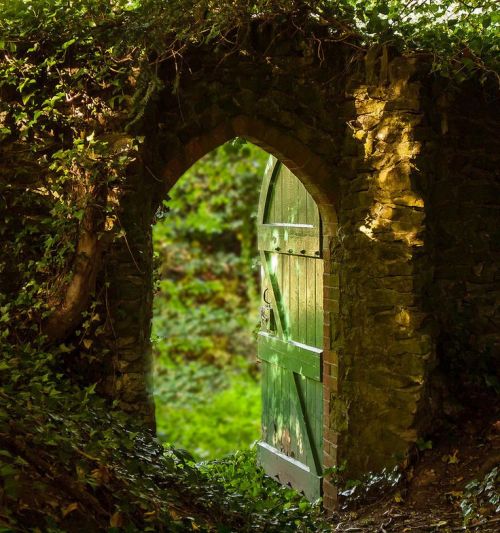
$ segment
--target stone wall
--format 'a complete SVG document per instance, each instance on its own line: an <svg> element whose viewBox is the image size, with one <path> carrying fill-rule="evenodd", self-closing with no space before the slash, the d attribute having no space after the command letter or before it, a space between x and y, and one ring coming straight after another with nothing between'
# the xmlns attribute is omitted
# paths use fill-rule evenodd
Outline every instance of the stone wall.
<svg viewBox="0 0 500 533"><path fill-rule="evenodd" d="M481 374L488 373L500 379L499 349L500 255L500 140L498 133L500 114L494 94L472 83L464 84L462 91L448 91L445 83L437 82L429 88L426 102L428 119L426 148L429 160L425 170L428 183L428 203L429 237L433 250L433 284L429 294L429 303L437 322L437 347L441 371L444 376L451 373L461 379L451 384L460 394L461 382L475 380L482 388L486 385Z"/></svg>
<svg viewBox="0 0 500 533"><path fill-rule="evenodd" d="M379 471L386 467L406 464L408 449L427 424L425 389L428 375L434 364L435 354L432 336L425 322L429 315L423 306L422 289L430 275L429 251L425 239L425 205L418 182L417 162L423 145L416 140L414 131L423 121L420 77L425 66L412 59L390 58L387 49L372 49L350 78L341 119L346 125L341 170L348 179L341 180L341 206L338 239L333 242L332 257L340 274L340 306L336 336L331 346L338 362L339 393L332 393L330 426L339 436L339 459L347 461L349 476L356 478L369 471Z"/></svg>
<svg viewBox="0 0 500 533"><path fill-rule="evenodd" d="M106 382L109 393L121 398L126 408L152 412L148 397L150 354L149 338L152 294L151 225L155 208L184 171L209 151L236 136L246 137L283 161L304 183L319 206L324 225L325 274L324 281L324 467L346 464L348 478L406 463L417 437L428 431L440 408L433 385L443 340L460 326L460 311L467 310L476 346L484 346L492 337L494 266L495 218L492 172L495 168L492 145L485 144L490 122L476 125L484 140L478 143L473 132L477 110L472 106L466 118L456 111L464 103L441 98L446 89L435 84L424 59L395 57L387 48L374 48L366 54L354 56L351 48L338 43L324 44L319 55L316 41L299 36L257 44L250 54L198 48L185 54L184 61L187 67L175 94L172 90L176 67L167 61L160 67L166 90L150 105L144 120L145 148L135 168L131 170L121 210L127 238L108 255L106 267L111 271L109 341L114 356ZM325 507L334 508L337 497L335 486L326 479L324 486Z"/></svg>
<svg viewBox="0 0 500 533"><path fill-rule="evenodd" d="M147 173L146 168L138 161L135 168L131 168L122 192L120 219L119 223L125 237L116 241L105 259L102 283L106 283L106 331L103 349L110 353L102 378L102 389L109 396L119 399L124 410L138 413L148 426L154 428L154 405L152 395L151 327L153 288L152 272L153 266L153 255L151 226L153 217L151 177Z"/></svg>

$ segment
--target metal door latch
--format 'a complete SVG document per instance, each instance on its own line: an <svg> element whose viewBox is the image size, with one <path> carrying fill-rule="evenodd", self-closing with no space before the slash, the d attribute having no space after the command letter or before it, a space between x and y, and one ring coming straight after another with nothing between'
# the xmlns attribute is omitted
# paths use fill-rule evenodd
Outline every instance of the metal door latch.
<svg viewBox="0 0 500 533"><path fill-rule="evenodd" d="M275 332L275 325L274 312L271 303L266 298L268 288L266 288L263 294L264 305L260 307L260 312L261 330L265 332Z"/></svg>

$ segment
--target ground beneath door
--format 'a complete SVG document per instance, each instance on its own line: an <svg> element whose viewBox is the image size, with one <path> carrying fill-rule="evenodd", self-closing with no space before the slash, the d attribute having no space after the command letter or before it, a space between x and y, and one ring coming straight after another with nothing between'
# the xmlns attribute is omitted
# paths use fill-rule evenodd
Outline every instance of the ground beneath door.
<svg viewBox="0 0 500 533"><path fill-rule="evenodd" d="M444 425L429 441L420 443L422 449L413 467L409 470L405 484L380 497L380 493L370 496L364 502L356 503L334 515L334 530L353 533L362 532L444 532L465 531L461 503L467 495L466 486L473 480L481 480L497 466L500 472L500 410L498 405L485 398L476 398L474 409L456 412L454 418ZM489 504L484 489L478 500L467 498L477 512L471 513L467 531L500 532L500 516L493 505ZM494 479L490 484L490 492L500 493L497 475L496 488ZM500 508L498 500L495 507Z"/></svg>

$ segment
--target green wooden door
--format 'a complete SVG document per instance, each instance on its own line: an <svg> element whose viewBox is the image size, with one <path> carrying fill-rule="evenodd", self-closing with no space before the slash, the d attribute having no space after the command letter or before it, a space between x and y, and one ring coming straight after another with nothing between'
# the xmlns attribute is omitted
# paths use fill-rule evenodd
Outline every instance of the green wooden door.
<svg viewBox="0 0 500 533"><path fill-rule="evenodd" d="M261 325L258 337L258 356L262 363L262 439L258 445L258 457L267 474L303 492L311 500L321 496L322 451L322 394L323 292L323 263L321 249L321 223L317 205L298 178L272 156L267 165L260 197L258 220L258 240L262 269L262 292Z"/></svg>

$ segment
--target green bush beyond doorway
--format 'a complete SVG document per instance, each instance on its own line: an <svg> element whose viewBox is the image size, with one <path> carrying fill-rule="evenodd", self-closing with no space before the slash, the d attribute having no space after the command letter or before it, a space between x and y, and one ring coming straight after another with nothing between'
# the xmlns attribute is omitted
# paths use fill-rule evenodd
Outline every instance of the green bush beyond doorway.
<svg viewBox="0 0 500 533"><path fill-rule="evenodd" d="M248 449L259 436L261 411L260 377L256 364L256 346L253 332L258 320L259 271L257 257L255 220L261 180L268 154L243 140L237 139L218 148L196 163L171 190L154 228L154 239L157 270L157 292L154 303L153 338L155 369L155 395L158 436L165 442L186 449L198 460L219 458L231 452Z"/></svg>

